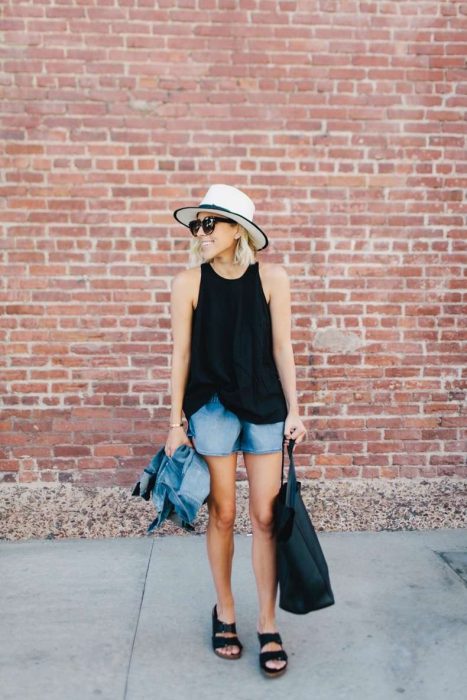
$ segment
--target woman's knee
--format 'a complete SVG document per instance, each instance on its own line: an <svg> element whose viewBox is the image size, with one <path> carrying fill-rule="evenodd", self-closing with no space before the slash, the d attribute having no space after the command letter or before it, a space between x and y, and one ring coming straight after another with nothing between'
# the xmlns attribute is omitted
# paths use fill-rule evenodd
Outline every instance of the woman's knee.
<svg viewBox="0 0 467 700"><path fill-rule="evenodd" d="M210 520L218 529L229 530L233 529L235 521L236 513L235 503L221 503L208 499L208 507Z"/></svg>
<svg viewBox="0 0 467 700"><path fill-rule="evenodd" d="M210 519L216 527L226 530L233 528L236 514L236 482L235 478L237 454L232 452L230 455L222 456L207 456L206 460L208 464L210 472L210 492L207 501Z"/></svg>
<svg viewBox="0 0 467 700"><path fill-rule="evenodd" d="M250 510L250 518L252 526L253 531L257 531L266 534L272 535L274 528L274 515L272 509L263 509L257 510Z"/></svg>

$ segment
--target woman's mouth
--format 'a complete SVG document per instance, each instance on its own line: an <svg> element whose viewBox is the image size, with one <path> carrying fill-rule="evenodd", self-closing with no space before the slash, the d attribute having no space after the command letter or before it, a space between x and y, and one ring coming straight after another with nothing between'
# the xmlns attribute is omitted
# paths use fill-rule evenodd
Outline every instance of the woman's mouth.
<svg viewBox="0 0 467 700"><path fill-rule="evenodd" d="M205 241L200 244L202 245L200 246L205 247L214 243L214 241Z"/></svg>

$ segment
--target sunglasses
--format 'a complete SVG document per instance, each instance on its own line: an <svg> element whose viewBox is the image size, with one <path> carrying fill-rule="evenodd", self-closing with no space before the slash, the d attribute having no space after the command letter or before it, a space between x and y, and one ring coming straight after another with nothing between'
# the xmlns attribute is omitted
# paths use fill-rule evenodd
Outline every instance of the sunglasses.
<svg viewBox="0 0 467 700"><path fill-rule="evenodd" d="M197 219L189 222L188 226L193 236L197 236L200 228L202 227L204 234L211 234L214 230L215 226L217 222L226 222L232 224L236 224L237 222L230 219L212 216L208 216L201 220Z"/></svg>

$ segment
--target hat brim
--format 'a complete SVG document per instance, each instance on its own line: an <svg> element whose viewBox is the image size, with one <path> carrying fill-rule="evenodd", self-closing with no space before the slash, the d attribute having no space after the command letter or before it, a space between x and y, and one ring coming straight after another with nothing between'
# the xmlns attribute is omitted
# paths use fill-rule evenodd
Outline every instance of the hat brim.
<svg viewBox="0 0 467 700"><path fill-rule="evenodd" d="M268 239L265 233L253 222L235 213L231 212L227 209L214 205L200 206L196 207L183 207L179 208L173 212L173 216L178 222L187 227L190 221L196 218L197 213L205 211L217 211L224 214L228 218L234 220L242 225L250 234L255 246L258 251L268 247Z"/></svg>

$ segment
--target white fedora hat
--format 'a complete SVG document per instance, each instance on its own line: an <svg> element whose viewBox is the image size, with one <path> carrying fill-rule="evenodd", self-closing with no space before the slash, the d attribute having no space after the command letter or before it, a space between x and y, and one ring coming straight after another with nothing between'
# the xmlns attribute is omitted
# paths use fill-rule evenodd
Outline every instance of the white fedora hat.
<svg viewBox="0 0 467 700"><path fill-rule="evenodd" d="M243 192L237 188L229 185L221 184L214 184L209 189L198 207L184 207L176 209L173 214L176 220L188 227L189 222L195 219L198 212L206 210L218 211L226 216L226 217L236 221L249 231L255 246L258 251L264 249L268 244L268 240L266 235L253 221L255 209L253 201Z"/></svg>

